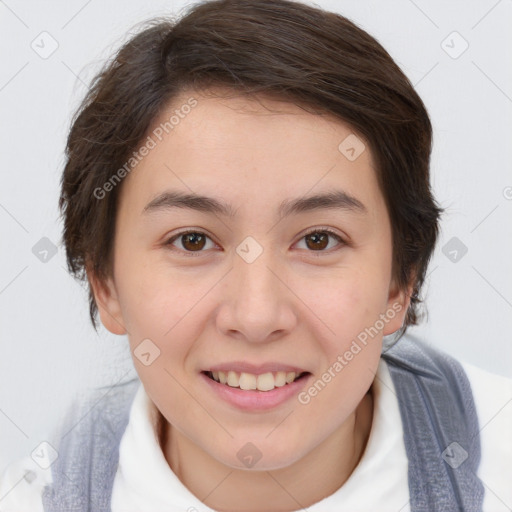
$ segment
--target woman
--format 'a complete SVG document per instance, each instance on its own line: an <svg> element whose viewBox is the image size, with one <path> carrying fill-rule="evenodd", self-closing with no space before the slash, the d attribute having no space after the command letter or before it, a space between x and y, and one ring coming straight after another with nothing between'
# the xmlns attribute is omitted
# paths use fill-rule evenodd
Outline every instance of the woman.
<svg viewBox="0 0 512 512"><path fill-rule="evenodd" d="M401 70L375 39L340 15L286 0L221 0L195 5L177 22L159 19L127 42L94 81L69 133L60 204L64 219L64 238L70 272L89 283L91 320L96 327L96 314L112 334L127 335L139 379L101 391L69 413L58 435L34 457L25 459L4 477L5 490L23 470L21 484L11 492L5 510L20 510L26 495L38 510L328 511L333 510L485 510L492 499L485 482L510 469L511 446L487 437L482 420L491 413L490 393L503 401L512 396L512 382L465 365L404 333L417 322L421 288L437 236L441 209L433 198L428 177L432 132L426 108ZM512 421L510 410L500 416L503 437ZM492 491L510 503L510 488Z"/></svg>

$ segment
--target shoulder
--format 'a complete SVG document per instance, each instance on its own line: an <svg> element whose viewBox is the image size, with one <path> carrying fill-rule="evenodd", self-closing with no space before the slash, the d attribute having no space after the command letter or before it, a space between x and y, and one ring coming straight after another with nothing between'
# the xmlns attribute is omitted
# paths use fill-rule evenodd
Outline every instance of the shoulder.
<svg viewBox="0 0 512 512"><path fill-rule="evenodd" d="M105 388L98 388L84 391L69 406L49 436L50 444L59 453L57 458L50 461L47 447L40 446L42 464L37 464L38 452L34 451L34 458L28 455L8 465L0 475L0 512L44 512L42 496L45 486L59 483L53 481L53 466L75 469L84 467L87 461L75 456L81 452L75 448L87 441L95 450L104 449L106 445L117 440L112 435L122 435L124 430L135 393L141 386L139 379L133 379L125 383ZM63 432L72 433L63 439ZM99 437L102 442L97 442Z"/></svg>
<svg viewBox="0 0 512 512"><path fill-rule="evenodd" d="M474 365L464 361L460 361L469 381L471 388L479 421L480 435L491 438L493 434L501 434L501 438L500 442L503 449L506 449L512 458L512 426L512 378L505 377L482 369Z"/></svg>
<svg viewBox="0 0 512 512"><path fill-rule="evenodd" d="M509 428L509 432L512 432L512 378L506 377L493 373L461 360L460 363L465 372L470 384L479 418L480 428L482 432L493 424L507 424Z"/></svg>
<svg viewBox="0 0 512 512"><path fill-rule="evenodd" d="M481 450L481 457L478 474L486 490L485 510L506 511L512 503L512 487L510 483L512 479L512 379L484 370L466 362L460 361L469 381L471 387L479 425L479 431Z"/></svg>
<svg viewBox="0 0 512 512"><path fill-rule="evenodd" d="M30 456L26 456L8 465L0 477L0 512L44 512L41 498L44 487L52 482L51 472L51 468L45 469L41 468Z"/></svg>

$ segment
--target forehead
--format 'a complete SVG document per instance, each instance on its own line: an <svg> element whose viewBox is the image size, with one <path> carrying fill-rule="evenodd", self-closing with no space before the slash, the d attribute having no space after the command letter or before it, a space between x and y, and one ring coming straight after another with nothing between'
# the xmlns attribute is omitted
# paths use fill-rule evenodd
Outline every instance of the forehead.
<svg viewBox="0 0 512 512"><path fill-rule="evenodd" d="M218 89L211 92L185 91L174 99L154 122L145 141L151 140L151 148L127 177L122 196L140 211L159 194L170 188L203 195L229 197L231 206L243 207L249 196L262 207L283 196L303 196L309 192L325 192L335 187L371 203L379 200L379 192L371 153L364 141L349 125L331 115L313 113L289 102L263 95L249 97Z"/></svg>

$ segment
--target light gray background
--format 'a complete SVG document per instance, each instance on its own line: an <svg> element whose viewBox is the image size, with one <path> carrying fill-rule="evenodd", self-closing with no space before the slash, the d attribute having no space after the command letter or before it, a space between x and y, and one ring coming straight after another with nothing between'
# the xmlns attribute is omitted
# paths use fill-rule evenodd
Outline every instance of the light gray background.
<svg viewBox="0 0 512 512"><path fill-rule="evenodd" d="M0 0L0 34L3 52L0 70L1 148L0 226L2 243L0 273L1 343L0 374L0 472L9 461L28 454L45 438L77 390L118 381L134 374L126 338L112 335L102 327L99 337L90 326L85 290L66 273L57 206L65 140L72 113L87 90L87 84L107 56L124 40L126 31L151 16L178 12L187 2L150 0L100 0L45 1ZM512 0L437 1L317 0L319 6L342 13L375 36L402 67L427 105L436 132L432 164L434 190L439 201L446 209L441 236L426 285L429 322L411 331L454 356L493 372L512 377L512 275L511 269L512 253L512 71L510 55L512 47ZM31 250L45 236L57 246L57 254L42 263ZM51 49L51 40L39 34L46 30L58 44L57 50L44 60L30 45ZM441 250L454 236L467 247L467 255L451 253ZM470 46L456 59L466 40Z"/></svg>

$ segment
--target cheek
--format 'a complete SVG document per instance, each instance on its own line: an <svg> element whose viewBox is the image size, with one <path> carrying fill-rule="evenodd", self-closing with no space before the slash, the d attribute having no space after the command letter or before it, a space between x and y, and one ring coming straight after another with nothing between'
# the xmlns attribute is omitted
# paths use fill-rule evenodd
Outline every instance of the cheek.
<svg viewBox="0 0 512 512"><path fill-rule="evenodd" d="M201 281L192 282L191 276L184 276L176 272L171 273L168 266L163 266L157 262L149 263L149 257L127 258L119 265L118 270L119 295L123 317L129 331L147 337L154 337L161 340L179 321L183 319L204 294L204 289L207 283L201 284Z"/></svg>
<svg viewBox="0 0 512 512"><path fill-rule="evenodd" d="M155 264L140 266L137 272L126 266L121 293L123 298L123 316L129 332L129 341L135 366L143 382L151 383L155 386L152 393L156 399L162 389L173 390L173 396L181 395L180 387L172 377L176 378L179 382L183 382L193 369L194 358L190 356L211 314L208 298L208 294L218 277L198 278L192 275L175 272L170 273L167 268ZM151 340L145 342L149 348L159 355L148 368L137 359L137 354L142 351L143 340Z"/></svg>
<svg viewBox="0 0 512 512"><path fill-rule="evenodd" d="M197 321L197 315L200 310L200 304L195 307L205 293L207 283L190 287L190 278L186 283L175 274L167 276L165 270L155 265L134 265L119 267L119 276L122 283L121 289L123 316L129 332L128 336L134 364L137 372L149 396L161 411L173 411L173 420L179 425L181 421L192 421L198 410L189 407L190 397L182 385L192 370L188 357L195 341L200 335L201 326Z"/></svg>
<svg viewBox="0 0 512 512"><path fill-rule="evenodd" d="M351 268L325 279L322 286L309 293L308 304L313 312L330 327L334 337L341 341L356 336L362 330L374 324L387 305L389 283L387 272L382 272L377 262L374 266L366 266L362 268Z"/></svg>
<svg viewBox="0 0 512 512"><path fill-rule="evenodd" d="M321 367L311 387L304 390L301 403L310 407L310 415L317 417L330 417L330 421L342 423L356 407L372 383L380 359L382 348L382 331L375 327L385 308L387 296L387 282L377 273L368 272L364 274L353 273L351 278L341 279L330 287L326 292L315 297L319 315L332 332L326 336L316 336L316 343L321 344L324 356Z"/></svg>

